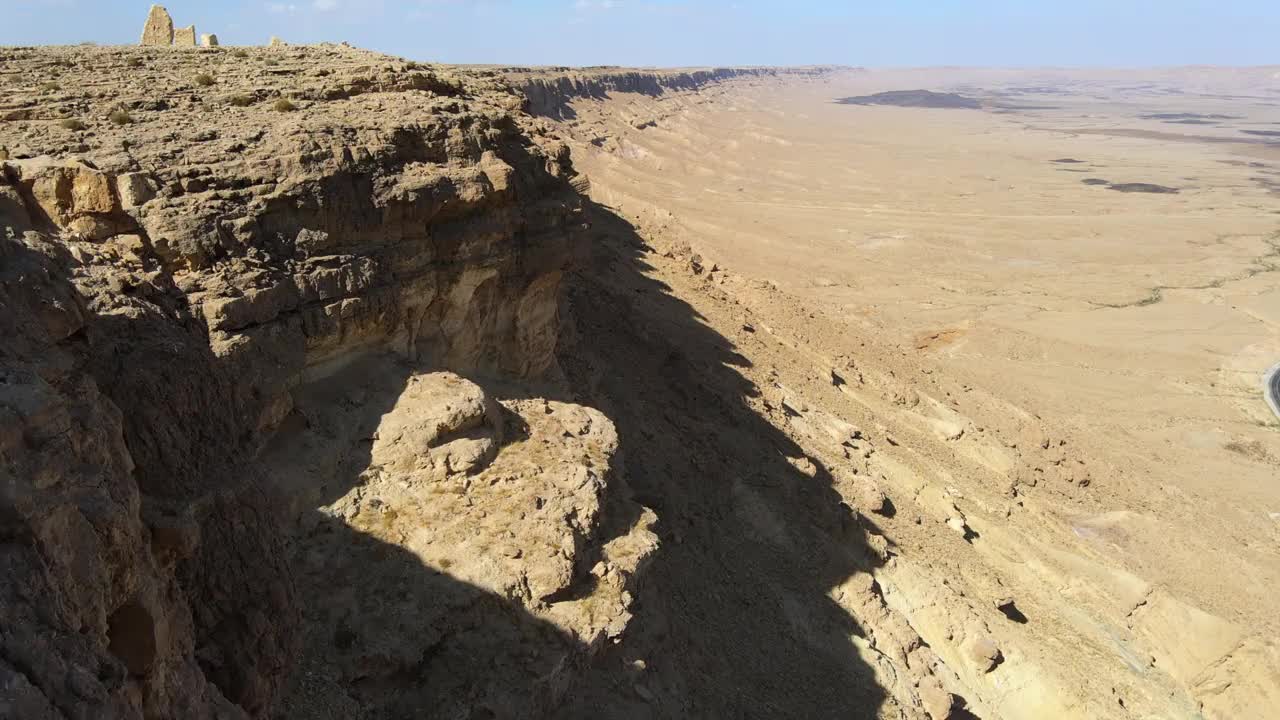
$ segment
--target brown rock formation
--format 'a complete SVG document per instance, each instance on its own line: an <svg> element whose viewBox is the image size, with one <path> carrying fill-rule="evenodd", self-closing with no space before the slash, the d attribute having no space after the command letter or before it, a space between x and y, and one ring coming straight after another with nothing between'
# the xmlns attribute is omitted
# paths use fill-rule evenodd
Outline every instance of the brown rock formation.
<svg viewBox="0 0 1280 720"><path fill-rule="evenodd" d="M266 101L234 109L222 98L171 103L175 91L126 71L130 52L78 47L75 64L102 84L103 109L87 118L96 131L72 154L44 124L10 123L0 129L0 144L21 149L0 166L0 334L0 443L5 581L0 596L0 703L23 717L264 717L287 690L291 715L303 717L319 703L389 712L415 707L489 708L505 716L534 714L562 696L584 658L627 625L629 579L652 548L651 515L631 511L619 531L605 536L605 500L629 504L612 460L618 441L607 418L574 404L492 394L441 369L520 380L554 371L561 275L578 241L580 204L565 146L517 109L521 98L483 73L454 76L347 49L275 49L281 69L265 81L250 62L221 72L218 86L264 99L288 93L303 111L277 114ZM193 56L177 52L149 59L175 84L197 72ZM399 695L365 691L371 682L399 683L427 672L448 682L413 682ZM135 121L125 127L98 120L123 103Z"/></svg>
<svg viewBox="0 0 1280 720"><path fill-rule="evenodd" d="M636 93L646 95L660 95L667 92L695 90L709 84L734 79L769 79L781 76L796 77L821 77L836 68L821 66L805 68L722 68L675 70L637 70L618 68L594 70L575 70L567 68L507 68L503 72L528 99L527 110L532 114L558 118L566 117L569 102L583 98L605 98L611 93Z"/></svg>

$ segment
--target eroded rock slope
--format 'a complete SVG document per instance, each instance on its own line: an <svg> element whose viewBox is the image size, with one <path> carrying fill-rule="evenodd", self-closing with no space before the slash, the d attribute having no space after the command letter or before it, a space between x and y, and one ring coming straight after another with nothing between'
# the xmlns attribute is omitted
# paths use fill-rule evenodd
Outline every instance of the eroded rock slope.
<svg viewBox="0 0 1280 720"><path fill-rule="evenodd" d="M292 717L383 717L437 706L464 715L534 716L561 698L584 659L627 624L630 577L654 546L650 513L633 512L605 546L603 496L629 503L614 460L618 442L609 419L590 409L544 399L496 382L554 376L561 278L580 241L581 209L566 145L521 111L523 98L483 71L449 74L345 47L255 50L7 49L0 56L4 124L0 126L0 270L5 578L0 603L0 715L7 717L266 717L274 708Z"/></svg>

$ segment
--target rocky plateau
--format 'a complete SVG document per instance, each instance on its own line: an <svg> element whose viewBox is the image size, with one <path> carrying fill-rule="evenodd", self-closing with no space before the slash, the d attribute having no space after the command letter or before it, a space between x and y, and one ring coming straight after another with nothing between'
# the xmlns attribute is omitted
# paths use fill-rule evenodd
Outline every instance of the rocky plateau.
<svg viewBox="0 0 1280 720"><path fill-rule="evenodd" d="M1115 470L1039 419L990 399L958 409L972 389L933 374L926 361L844 333L771 284L704 253L670 214L586 177L630 156L629 139L731 89L822 83L851 69L576 70L425 65L341 45L261 47L0 48L0 616L0 718L143 718L1246 717L1263 702L1280 703L1275 644L1112 565L1040 542L1054 507L1088 505L1089 487Z"/></svg>

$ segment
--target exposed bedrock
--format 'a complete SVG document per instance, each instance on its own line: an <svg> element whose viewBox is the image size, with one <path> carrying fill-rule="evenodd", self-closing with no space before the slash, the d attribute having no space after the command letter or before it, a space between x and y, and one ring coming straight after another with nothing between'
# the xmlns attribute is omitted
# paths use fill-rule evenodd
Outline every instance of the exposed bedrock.
<svg viewBox="0 0 1280 720"><path fill-rule="evenodd" d="M303 717L387 716L435 706L450 716L538 716L560 700L589 656L628 624L631 580L655 546L654 516L628 499L613 424L595 409L534 397L524 381L555 378L562 276L583 244L581 204L566 146L518 108L519 96L484 73L450 78L358 51L291 48L278 53L285 70L325 63L326 71L291 80L303 112L225 111L176 102L133 126L99 126L79 152L65 152L54 134L0 135L0 145L23 148L0 163L0 545L6 583L0 584L0 717L182 718ZM159 91L125 74L101 74L114 98ZM195 59L176 53L150 58L174 77L192 75ZM125 50L90 49L102 66L124 65Z"/></svg>
<svg viewBox="0 0 1280 720"><path fill-rule="evenodd" d="M809 68L719 68L692 70L630 70L603 68L596 70L573 71L567 68L529 69L515 68L507 70L506 74L528 99L527 109L531 114L557 118L571 117L573 112L569 103L576 99L589 98L602 99L615 92L644 94L654 96L673 91L695 90L706 85L731 79L774 78L783 75L794 77L819 77L838 69L833 67L813 67Z"/></svg>

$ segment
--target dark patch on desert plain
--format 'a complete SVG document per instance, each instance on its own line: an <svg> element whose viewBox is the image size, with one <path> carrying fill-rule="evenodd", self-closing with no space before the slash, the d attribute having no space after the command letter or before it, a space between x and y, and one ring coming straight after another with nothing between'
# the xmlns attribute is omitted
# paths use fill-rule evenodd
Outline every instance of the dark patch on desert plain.
<svg viewBox="0 0 1280 720"><path fill-rule="evenodd" d="M1051 161L1051 162L1061 164L1082 164L1086 162L1086 161L1073 158L1059 158Z"/></svg>
<svg viewBox="0 0 1280 720"><path fill-rule="evenodd" d="M1269 137L1280 137L1280 131L1266 130L1240 130L1242 133L1256 136Z"/></svg>
<svg viewBox="0 0 1280 720"><path fill-rule="evenodd" d="M1107 189L1129 193L1175 194L1179 192L1178 188L1169 187L1151 183L1139 183L1114 183L1109 185Z"/></svg>
<svg viewBox="0 0 1280 720"><path fill-rule="evenodd" d="M838 104L857 105L876 105L921 108L948 109L981 109L982 103L975 99L952 93L940 93L927 90L899 90L860 96L847 97L836 100Z"/></svg>
<svg viewBox="0 0 1280 720"><path fill-rule="evenodd" d="M1176 194L1181 191L1177 188L1150 183L1113 183L1101 178L1084 178L1081 183L1092 186L1105 186L1109 189L1121 192L1131 193Z"/></svg>
<svg viewBox="0 0 1280 720"><path fill-rule="evenodd" d="M1169 122L1202 121L1237 120L1242 119L1241 116L1218 114L1178 113L1153 113L1149 114L1138 115L1142 119L1159 120Z"/></svg>

